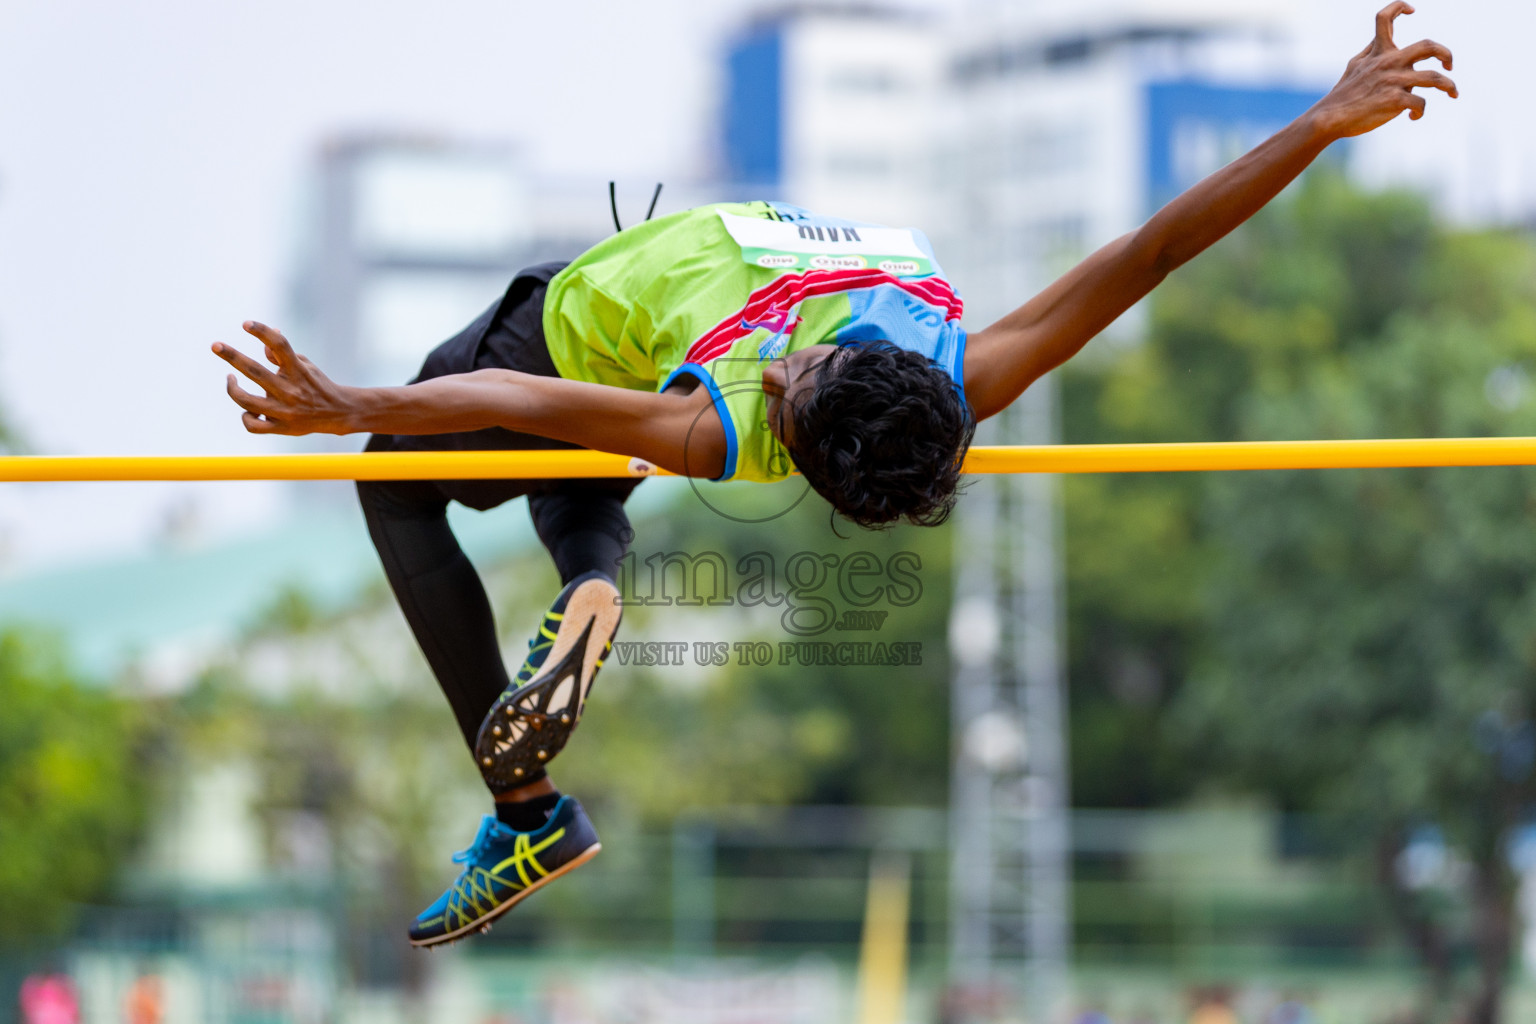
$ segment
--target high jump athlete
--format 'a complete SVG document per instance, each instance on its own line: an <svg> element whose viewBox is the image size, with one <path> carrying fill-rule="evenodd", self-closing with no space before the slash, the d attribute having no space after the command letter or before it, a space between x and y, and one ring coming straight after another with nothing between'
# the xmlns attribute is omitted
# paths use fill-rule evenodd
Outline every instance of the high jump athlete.
<svg viewBox="0 0 1536 1024"><path fill-rule="evenodd" d="M1255 214L1336 140L1366 133L1407 112L1417 121L1427 105L1417 88L1458 95L1448 76L1416 65L1434 58L1449 72L1452 53L1432 40L1395 46L1393 22L1413 9L1399 0L1377 14L1375 36L1324 98L1274 137L1173 200L1140 228L1110 243L1002 320L968 335L959 323L962 306L921 234L827 218L777 203L724 204L678 213L617 233L567 265L547 264L517 274L502 299L460 334L432 351L415 381L402 387L360 388L335 384L268 325L246 322L274 369L221 342L212 349L263 392L247 392L230 373L227 388L250 432L259 434L372 433L368 451L587 448L629 454L676 473L718 480L777 480L797 470L841 515L863 526L943 522L955 500L961 461L978 421L997 414L1186 262ZM525 896L596 855L599 840L578 802L557 792L544 769L570 736L621 618L616 566L633 537L623 504L638 480L360 482L359 496L388 580L495 799L452 886L409 927L413 944L434 946L482 928ZM515 677L508 678L485 591L445 520L450 500L481 510L527 495L532 519L564 582Z"/></svg>

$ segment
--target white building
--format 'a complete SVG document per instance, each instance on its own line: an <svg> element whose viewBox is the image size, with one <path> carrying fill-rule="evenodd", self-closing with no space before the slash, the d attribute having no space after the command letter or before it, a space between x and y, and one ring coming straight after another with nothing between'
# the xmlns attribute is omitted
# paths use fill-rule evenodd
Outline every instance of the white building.
<svg viewBox="0 0 1536 1024"><path fill-rule="evenodd" d="M414 375L426 350L469 322L503 289L530 237L526 179L514 153L504 148L393 138L337 139L320 154L310 225L294 297L316 362L338 380L369 385L402 383Z"/></svg>
<svg viewBox="0 0 1536 1024"><path fill-rule="evenodd" d="M464 328L503 294L513 275L525 266L573 258L616 229L606 181L534 178L510 145L459 140L361 136L335 139L319 153L294 290L295 312L311 356L335 379L361 385L393 385L412 378L431 349ZM618 184L617 215L626 227L644 220L653 185L626 181ZM672 183L658 200L657 215L720 197L716 189Z"/></svg>
<svg viewBox="0 0 1536 1024"><path fill-rule="evenodd" d="M962 204L947 221L963 233L957 248L972 309L984 319L1006 311L1094 249L1142 223L1159 205L1267 137L1310 106L1325 91L1314 83L1297 81L1288 71L1288 44L1272 20L1253 4L1143 3L1038 4L1019 15L967 21L953 52L950 106L958 113L947 141L946 176L965 183L954 195Z"/></svg>
<svg viewBox="0 0 1536 1024"><path fill-rule="evenodd" d="M1203 0L1089 0L1070 4L1041 0L1031 4L976 3L951 23L924 19L898 9L802 4L779 9L749 25L729 50L723 145L726 173L737 182L827 213L925 228L966 295L974 322L1003 313L1086 253L1142 222L1155 206L1261 140L1314 102L1324 89L1293 75L1289 40L1266 0L1218 4Z"/></svg>
<svg viewBox="0 0 1536 1024"><path fill-rule="evenodd" d="M942 27L931 19L877 6L805 5L779 8L748 25L728 50L723 142L724 176L754 198L784 199L829 214L898 225L916 224L926 218L935 157L935 121L941 114L948 51Z"/></svg>

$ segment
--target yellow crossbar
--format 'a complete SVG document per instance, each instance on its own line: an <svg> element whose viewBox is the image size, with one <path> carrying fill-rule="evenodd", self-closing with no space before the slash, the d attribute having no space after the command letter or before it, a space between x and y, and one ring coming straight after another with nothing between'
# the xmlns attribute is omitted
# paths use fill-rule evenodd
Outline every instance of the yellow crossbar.
<svg viewBox="0 0 1536 1024"><path fill-rule="evenodd" d="M0 456L0 482L175 480L372 480L627 477L668 474L634 458L599 452L567 450L198 456ZM1403 467L1536 465L1536 437L1417 439L973 447L964 467L967 473L1099 473Z"/></svg>
<svg viewBox="0 0 1536 1024"><path fill-rule="evenodd" d="M966 461L967 473L1103 473L1298 469L1536 465L1536 437L1502 438L1390 439L1381 440L1221 442L973 448Z"/></svg>

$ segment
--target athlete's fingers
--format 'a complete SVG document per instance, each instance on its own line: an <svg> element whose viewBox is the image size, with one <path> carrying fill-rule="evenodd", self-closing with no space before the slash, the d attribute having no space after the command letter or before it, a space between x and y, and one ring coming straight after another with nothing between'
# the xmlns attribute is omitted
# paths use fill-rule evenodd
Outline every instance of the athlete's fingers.
<svg viewBox="0 0 1536 1024"><path fill-rule="evenodd" d="M296 362L294 351L285 336L275 329L256 321L246 321L243 325L244 330L264 342L272 361L282 369Z"/></svg>
<svg viewBox="0 0 1536 1024"><path fill-rule="evenodd" d="M1418 120L1423 117L1427 106L1426 100L1422 97L1416 94L1407 92L1406 106L1409 110L1411 120Z"/></svg>
<svg viewBox="0 0 1536 1024"><path fill-rule="evenodd" d="M238 383L235 375L229 373L226 377L226 392L231 399L244 410L253 411L253 404L258 400L256 396L244 390Z"/></svg>
<svg viewBox="0 0 1536 1024"><path fill-rule="evenodd" d="M282 425L278 422L260 417L249 411L242 414L242 421L248 432L260 434L282 433Z"/></svg>
<svg viewBox="0 0 1536 1024"><path fill-rule="evenodd" d="M282 406L268 398L261 397L247 392L240 387L235 376L232 374L227 376L226 390L230 398L244 410L263 415L270 415L281 410Z"/></svg>
<svg viewBox="0 0 1536 1024"><path fill-rule="evenodd" d="M1408 79L1408 87L1413 88L1436 88L1453 98L1457 98L1459 93L1454 81L1439 72L1431 71L1420 71L1415 73Z"/></svg>
<svg viewBox="0 0 1536 1024"><path fill-rule="evenodd" d="M1435 41L1426 39L1415 43L1400 50L1401 57L1407 64L1412 65L1427 59L1438 59L1447 71L1451 70L1453 65L1453 55L1449 48Z"/></svg>
<svg viewBox="0 0 1536 1024"><path fill-rule="evenodd" d="M1414 8L1404 0L1397 0L1380 11L1376 17L1376 34L1372 47L1378 52L1387 52L1395 48L1393 37L1393 22L1401 15L1414 13Z"/></svg>
<svg viewBox="0 0 1536 1024"><path fill-rule="evenodd" d="M269 394L282 388L281 378L255 360L236 349L222 343L215 343L213 347L214 353L224 359L252 381L265 389Z"/></svg>

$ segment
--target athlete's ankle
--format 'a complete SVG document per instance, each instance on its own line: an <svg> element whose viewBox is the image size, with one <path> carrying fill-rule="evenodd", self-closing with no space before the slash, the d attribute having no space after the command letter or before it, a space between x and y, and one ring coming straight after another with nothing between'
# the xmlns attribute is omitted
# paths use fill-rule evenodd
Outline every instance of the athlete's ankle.
<svg viewBox="0 0 1536 1024"><path fill-rule="evenodd" d="M502 825L519 832L532 832L542 827L562 798L562 793L552 788L549 792L519 800L505 800L499 797L494 805L497 819Z"/></svg>
<svg viewBox="0 0 1536 1024"><path fill-rule="evenodd" d="M574 574L568 579L563 579L562 587L568 587L574 584L597 580L605 582L618 589L618 570L614 568L590 568ZM622 603L617 598L615 603Z"/></svg>
<svg viewBox="0 0 1536 1024"><path fill-rule="evenodd" d="M516 803L553 793L560 792L544 770L541 768L536 770L536 775L530 781L522 782L510 787L492 787L491 791L495 802Z"/></svg>

